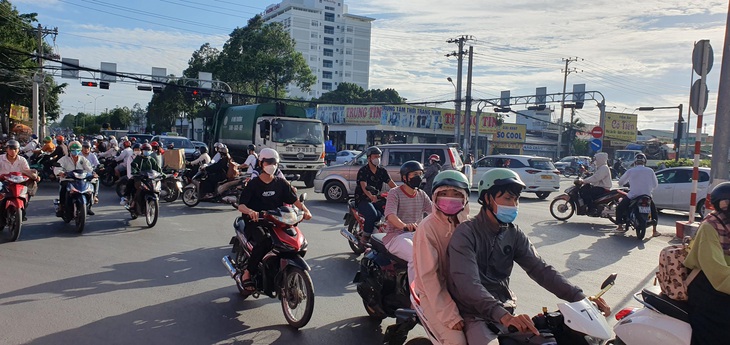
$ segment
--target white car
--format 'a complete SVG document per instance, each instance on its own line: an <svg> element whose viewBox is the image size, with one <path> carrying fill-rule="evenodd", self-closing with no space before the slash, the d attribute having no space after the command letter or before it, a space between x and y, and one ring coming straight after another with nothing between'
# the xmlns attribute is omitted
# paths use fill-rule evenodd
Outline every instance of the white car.
<svg viewBox="0 0 730 345"><path fill-rule="evenodd" d="M353 150L344 150L337 152L335 164L343 164L348 162L355 158L357 155L361 153L361 151Z"/></svg>
<svg viewBox="0 0 730 345"><path fill-rule="evenodd" d="M658 186L653 193L653 201L658 209L667 209L688 212L689 208L692 186L692 177L693 167L675 167L660 170L656 172L658 182ZM700 217L704 217L706 210L704 205L707 194L710 181L710 168L699 167L699 171L697 191L697 205L695 210Z"/></svg>
<svg viewBox="0 0 730 345"><path fill-rule="evenodd" d="M478 184L481 177L488 170L498 167L506 167L516 172L520 177L526 186L524 192L535 193L538 198L542 199L546 199L551 192L558 192L560 188L560 179L559 172L553 164L550 158L536 156L520 155L490 155L482 158L475 162L472 183L472 189L478 189Z"/></svg>

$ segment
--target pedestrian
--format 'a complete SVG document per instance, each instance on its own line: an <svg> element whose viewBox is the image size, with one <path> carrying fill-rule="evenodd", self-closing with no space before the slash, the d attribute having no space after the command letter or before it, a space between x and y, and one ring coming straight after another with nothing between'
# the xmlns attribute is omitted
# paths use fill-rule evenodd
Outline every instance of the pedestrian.
<svg viewBox="0 0 730 345"><path fill-rule="evenodd" d="M507 168L509 168L510 167L511 159L507 158L505 159L504 159L502 167Z"/></svg>
<svg viewBox="0 0 730 345"><path fill-rule="evenodd" d="M432 187L434 179L441 170L442 166L438 163L440 162L440 158L438 154L432 154L429 158L429 165L426 169L424 176L425 180L424 192L432 199Z"/></svg>

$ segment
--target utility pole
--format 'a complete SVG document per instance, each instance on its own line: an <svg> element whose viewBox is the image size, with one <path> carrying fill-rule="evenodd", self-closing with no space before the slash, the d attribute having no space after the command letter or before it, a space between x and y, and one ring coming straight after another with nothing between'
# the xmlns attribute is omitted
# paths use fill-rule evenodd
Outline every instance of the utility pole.
<svg viewBox="0 0 730 345"><path fill-rule="evenodd" d="M466 111L465 130L464 143L463 147L464 151L464 155L468 155L470 151L471 135L471 117L472 95L472 79L473 57L473 46L469 46L469 58L467 76L466 104ZM475 152L473 157L477 157L476 152ZM476 125L478 132L478 122Z"/></svg>
<svg viewBox="0 0 730 345"><path fill-rule="evenodd" d="M730 5L729 5L724 44L723 48L720 79L718 93L713 144L711 173L712 177L712 186L716 186L719 183L727 181L729 170L729 166L728 162L730 154ZM702 121L698 119L698 127Z"/></svg>
<svg viewBox="0 0 730 345"><path fill-rule="evenodd" d="M45 100L40 89L40 84L44 82L44 92L47 92L45 85L45 80L43 72L43 38L47 35L54 35L54 39L58 32L58 28L51 29L45 28L39 23L36 29L34 29L37 40L37 54L38 72L33 76L32 97L33 106L32 125L33 133L41 137L45 137L45 111L41 112L41 105L45 105Z"/></svg>
<svg viewBox="0 0 730 345"><path fill-rule="evenodd" d="M563 90L561 100L561 107L560 118L558 122L558 132L557 155L557 159L560 159L562 156L562 137L564 117L565 99L566 95L565 95L567 84L567 76L573 72L577 72L577 69L569 69L569 64L578 60L577 56L576 58L572 58L562 59L565 63L565 68L562 70L564 74L564 79Z"/></svg>
<svg viewBox="0 0 730 345"><path fill-rule="evenodd" d="M457 51L446 55L445 57L456 56L458 61L457 71L456 98L455 111L456 109L455 130L455 140L458 145L461 141L461 94L462 86L463 64L463 56L466 52L464 50L464 43L469 40L474 39L470 36L463 35L457 39L451 39L446 42L449 43L457 43L459 47Z"/></svg>
<svg viewBox="0 0 730 345"><path fill-rule="evenodd" d="M575 106L571 107L571 113L570 122L569 126L570 130L568 134L571 138L574 136L573 128L574 122L575 110ZM568 145L568 155L571 156L573 155L573 145L569 144Z"/></svg>

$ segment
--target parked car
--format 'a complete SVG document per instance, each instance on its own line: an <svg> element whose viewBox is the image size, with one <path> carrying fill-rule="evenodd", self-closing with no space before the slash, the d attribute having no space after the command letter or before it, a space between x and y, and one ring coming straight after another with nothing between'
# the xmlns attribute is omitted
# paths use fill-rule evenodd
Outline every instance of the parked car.
<svg viewBox="0 0 730 345"><path fill-rule="evenodd" d="M338 164L343 164L348 162L355 158L357 155L361 153L361 151L353 150L343 150L338 152L337 153L335 163Z"/></svg>
<svg viewBox="0 0 730 345"><path fill-rule="evenodd" d="M459 156L455 144L386 144L378 146L383 152L381 159L381 166L385 167L392 179L397 183L401 183L399 172L400 166L404 163L412 160L423 162L432 154L437 154L441 159L443 169L452 169L459 170L463 169L463 163ZM359 154L352 160L342 165L337 165L321 168L315 177L314 184L314 192L323 193L328 201L345 201L349 196L354 195L358 170L367 163L366 151Z"/></svg>
<svg viewBox="0 0 730 345"><path fill-rule="evenodd" d="M174 149L184 149L185 155L185 160L190 161L196 159L200 154L193 144L188 138L176 136L163 136L159 135L153 137L151 141L157 141L165 148L167 148L167 145L171 143L174 144Z"/></svg>
<svg viewBox="0 0 730 345"><path fill-rule="evenodd" d="M658 209L667 209L688 212L689 208L692 186L692 177L693 167L675 167L661 170L656 172L656 176L658 181L658 186L653 193L653 201ZM699 172L697 190L697 205L695 210L700 217L704 217L707 212L705 208L705 199L707 195L710 182L710 168L699 167Z"/></svg>
<svg viewBox="0 0 730 345"><path fill-rule="evenodd" d="M472 181L472 189L478 189L478 184L481 177L485 172L496 167L505 167L505 163L509 160L509 164L508 168L515 171L526 185L525 192L530 193L535 193L538 198L543 199L547 198L551 192L557 192L560 188L560 179L559 172L553 164L550 158L536 156L520 155L490 155L479 159L475 164L474 175Z"/></svg>
<svg viewBox="0 0 730 345"><path fill-rule="evenodd" d="M569 167L575 165L579 162L585 164L589 164L591 161L591 157L585 156L567 156L554 163L554 165L558 171L562 174L564 173L566 167Z"/></svg>
<svg viewBox="0 0 730 345"><path fill-rule="evenodd" d="M139 143L144 143L146 139L148 141L146 142L151 142L153 137L153 136L149 134L131 133L130 134L126 134L126 135L130 140L135 137L136 142Z"/></svg>

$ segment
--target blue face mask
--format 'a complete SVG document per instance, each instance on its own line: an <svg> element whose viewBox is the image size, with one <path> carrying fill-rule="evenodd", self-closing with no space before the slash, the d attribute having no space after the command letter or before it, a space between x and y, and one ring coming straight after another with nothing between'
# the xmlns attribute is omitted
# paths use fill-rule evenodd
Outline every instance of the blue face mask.
<svg viewBox="0 0 730 345"><path fill-rule="evenodd" d="M151 156L150 155L153 153L149 150L145 150L143 151L142 152L145 157Z"/></svg>
<svg viewBox="0 0 730 345"><path fill-rule="evenodd" d="M514 206L497 205L497 211L495 215L498 220L503 223L511 223L517 218L518 212L518 207Z"/></svg>
<svg viewBox="0 0 730 345"><path fill-rule="evenodd" d="M70 153L72 156L76 156L82 153L81 152L80 150L72 150L71 152L70 150Z"/></svg>

